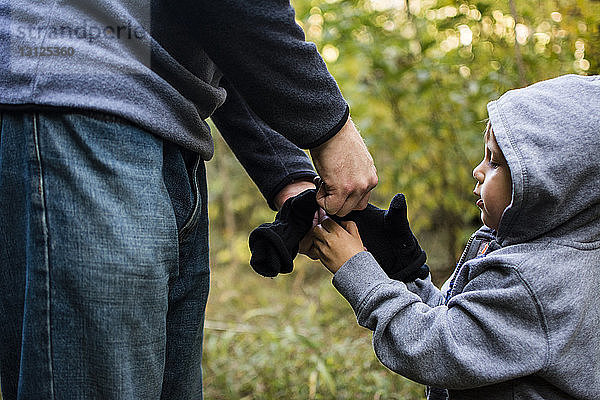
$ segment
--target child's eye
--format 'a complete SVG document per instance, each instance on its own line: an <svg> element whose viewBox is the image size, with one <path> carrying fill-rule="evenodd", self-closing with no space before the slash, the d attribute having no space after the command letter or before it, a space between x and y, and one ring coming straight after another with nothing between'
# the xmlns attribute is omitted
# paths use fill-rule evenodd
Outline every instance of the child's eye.
<svg viewBox="0 0 600 400"><path fill-rule="evenodd" d="M488 164L491 168L496 169L501 165L491 160L488 163Z"/></svg>

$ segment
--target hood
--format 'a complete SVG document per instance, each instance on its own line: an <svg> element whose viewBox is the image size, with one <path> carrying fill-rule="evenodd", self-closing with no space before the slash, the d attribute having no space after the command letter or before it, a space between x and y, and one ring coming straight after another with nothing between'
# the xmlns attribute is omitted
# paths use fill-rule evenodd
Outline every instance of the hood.
<svg viewBox="0 0 600 400"><path fill-rule="evenodd" d="M554 79L543 81L521 89L511 90L488 104L488 113L497 142L507 161L511 172L513 190L511 203L504 212L498 228L497 239L502 246L530 241L548 236L571 242L589 242L600 241L600 76L565 75Z"/></svg>

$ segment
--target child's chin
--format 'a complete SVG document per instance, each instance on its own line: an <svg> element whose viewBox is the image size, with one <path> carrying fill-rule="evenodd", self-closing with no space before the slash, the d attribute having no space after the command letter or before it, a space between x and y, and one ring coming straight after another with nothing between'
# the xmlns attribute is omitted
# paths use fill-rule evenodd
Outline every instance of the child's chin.
<svg viewBox="0 0 600 400"><path fill-rule="evenodd" d="M487 226L487 222L486 224L487 218L483 210L481 210L480 214L480 218L483 224Z"/></svg>
<svg viewBox="0 0 600 400"><path fill-rule="evenodd" d="M482 211L481 214L481 219L484 225L492 229L497 230L498 222L499 221L495 221Z"/></svg>

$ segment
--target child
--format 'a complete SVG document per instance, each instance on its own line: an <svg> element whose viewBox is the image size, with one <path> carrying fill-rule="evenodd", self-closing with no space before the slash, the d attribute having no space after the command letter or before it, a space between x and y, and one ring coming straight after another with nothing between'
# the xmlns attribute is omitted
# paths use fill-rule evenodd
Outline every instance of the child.
<svg viewBox="0 0 600 400"><path fill-rule="evenodd" d="M344 227L327 218L313 229L314 245L321 261L334 275L333 284L353 307L360 325L372 330L375 352L385 366L415 381L428 385L428 399L600 399L600 164L600 77L567 75L508 92L488 105L489 123L486 133L484 159L472 173L477 182L474 190L484 226L471 239L453 275L439 290L431 283L430 277L405 284L388 278L369 252L365 251L356 227L352 222L343 223Z"/></svg>

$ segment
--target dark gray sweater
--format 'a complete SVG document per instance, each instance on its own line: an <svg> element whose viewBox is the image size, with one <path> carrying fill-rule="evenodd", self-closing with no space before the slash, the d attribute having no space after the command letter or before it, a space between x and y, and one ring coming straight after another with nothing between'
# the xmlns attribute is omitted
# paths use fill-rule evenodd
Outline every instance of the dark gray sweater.
<svg viewBox="0 0 600 400"><path fill-rule="evenodd" d="M314 45L305 41L303 32L295 22L293 9L287 0L255 0L183 1L176 4L162 0L100 0L95 2L43 0L37 1L13 0L0 3L0 104L4 108L49 106L55 108L96 110L124 117L151 132L199 153L207 160L213 156L213 145L206 119L214 115L216 123L267 199L287 178L314 175L308 158L295 147L314 148L331 137L345 124L348 113L347 105ZM228 94L236 92L228 107L221 108ZM273 168L256 172L254 167L266 163ZM265 150L255 162L253 152ZM224 75L228 83L220 85Z"/></svg>

